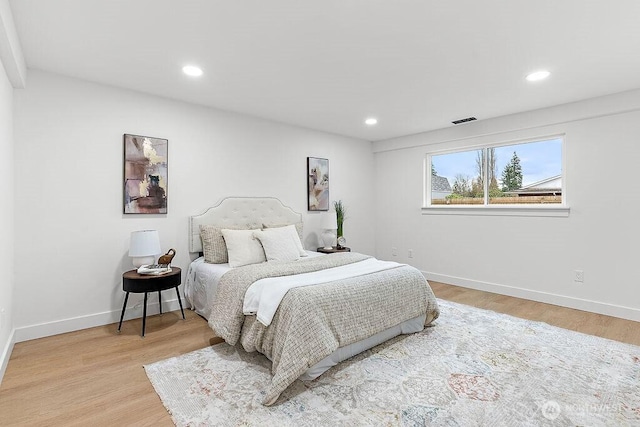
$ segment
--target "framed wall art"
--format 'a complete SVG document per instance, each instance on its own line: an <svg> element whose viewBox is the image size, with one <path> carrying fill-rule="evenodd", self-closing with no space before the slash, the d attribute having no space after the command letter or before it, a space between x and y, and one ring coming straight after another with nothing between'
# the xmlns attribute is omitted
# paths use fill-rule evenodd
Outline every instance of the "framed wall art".
<svg viewBox="0 0 640 427"><path fill-rule="evenodd" d="M328 159L317 158L313 157L307 157L308 185L308 211L329 211L329 163Z"/></svg>
<svg viewBox="0 0 640 427"><path fill-rule="evenodd" d="M167 214L168 150L168 140L164 139L137 135L124 134L124 195L123 214Z"/></svg>

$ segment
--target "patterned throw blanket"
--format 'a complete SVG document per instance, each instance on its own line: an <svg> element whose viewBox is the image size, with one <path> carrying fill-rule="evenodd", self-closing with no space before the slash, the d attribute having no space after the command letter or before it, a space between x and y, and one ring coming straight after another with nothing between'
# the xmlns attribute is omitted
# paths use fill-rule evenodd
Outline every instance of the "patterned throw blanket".
<svg viewBox="0 0 640 427"><path fill-rule="evenodd" d="M284 390L309 368L339 348L362 340L414 317L426 314L425 325L430 323L440 315L436 299L423 275L413 267L405 265L375 273L318 285L290 289L283 299L270 325L266 327L257 321L255 316L244 316L243 311L244 294L252 283L262 278L305 273L344 265L370 258L359 253L340 253L288 263L263 263L236 268L226 273L220 280L208 325L231 346L239 342L247 352L258 351L266 355L272 362L272 382L264 392L263 404L272 405Z"/></svg>

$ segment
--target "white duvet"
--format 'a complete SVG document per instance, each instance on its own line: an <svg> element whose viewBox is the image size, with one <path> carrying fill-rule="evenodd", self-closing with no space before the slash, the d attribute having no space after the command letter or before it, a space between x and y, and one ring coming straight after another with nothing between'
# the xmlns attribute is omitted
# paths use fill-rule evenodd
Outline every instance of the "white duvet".
<svg viewBox="0 0 640 427"><path fill-rule="evenodd" d="M262 279L255 282L247 289L244 299L243 310L244 315L256 315L258 321L264 325L269 326L276 312L278 307L288 290L298 287L320 284L369 274L406 265L394 262L378 260L374 258L370 258L359 262L314 272L295 275Z"/></svg>
<svg viewBox="0 0 640 427"><path fill-rule="evenodd" d="M189 266L184 285L184 292L186 300L194 311L206 319L209 319L213 302L217 291L218 284L223 274L232 269L228 263L220 264L205 263L203 255L193 261ZM308 259L319 256L326 256L326 254L306 250Z"/></svg>

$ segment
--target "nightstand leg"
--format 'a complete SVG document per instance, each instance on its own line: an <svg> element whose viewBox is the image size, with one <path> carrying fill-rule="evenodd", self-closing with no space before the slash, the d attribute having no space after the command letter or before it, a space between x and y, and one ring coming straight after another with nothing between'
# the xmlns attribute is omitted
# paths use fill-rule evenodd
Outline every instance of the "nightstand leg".
<svg viewBox="0 0 640 427"><path fill-rule="evenodd" d="M130 292L126 292L121 315L119 324L117 332L120 333L124 315L128 299L129 293Z"/></svg>
<svg viewBox="0 0 640 427"><path fill-rule="evenodd" d="M183 319L184 320L186 320L183 308L182 301L181 303L181 298L178 287L176 285L176 291L178 299L180 306Z"/></svg>
<svg viewBox="0 0 640 427"><path fill-rule="evenodd" d="M161 291L158 291L159 308L159 314L161 315L163 314L162 311L161 293Z"/></svg>
<svg viewBox="0 0 640 427"><path fill-rule="evenodd" d="M143 317L142 326L142 330L141 337L144 337L145 333L146 320L147 306L148 293L146 291L145 293L144 300Z"/></svg>

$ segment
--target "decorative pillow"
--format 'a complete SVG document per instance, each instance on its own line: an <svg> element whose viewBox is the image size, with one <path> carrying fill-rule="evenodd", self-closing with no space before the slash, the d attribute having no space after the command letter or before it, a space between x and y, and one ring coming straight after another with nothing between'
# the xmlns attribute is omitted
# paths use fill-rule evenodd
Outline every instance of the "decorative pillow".
<svg viewBox="0 0 640 427"><path fill-rule="evenodd" d="M215 264L226 263L228 262L228 254L226 245L221 231L223 228L228 229L237 229L241 230L254 229L260 227L254 224L248 224L244 226L230 226L222 227L211 225L200 225L200 236L202 241L203 253L206 262Z"/></svg>
<svg viewBox="0 0 640 427"><path fill-rule="evenodd" d="M222 229L221 231L225 242L228 254L228 260L230 267L238 267L251 264L261 263L266 261L265 253L259 240L254 237L253 233L260 229L244 230Z"/></svg>
<svg viewBox="0 0 640 427"><path fill-rule="evenodd" d="M297 261L300 257L300 250L295 240L300 241L293 225L290 226L277 228L270 228L260 231L256 231L252 234L261 242L268 262L275 261L285 262L286 261Z"/></svg>
<svg viewBox="0 0 640 427"><path fill-rule="evenodd" d="M264 229L269 228L276 228L285 227L289 225L291 225L295 226L295 229L301 242L303 239L303 223L301 222L296 222L298 223L290 224L262 224L262 228Z"/></svg>
<svg viewBox="0 0 640 427"><path fill-rule="evenodd" d="M299 251L299 256L304 257L308 256L307 252L305 251L301 241L302 227L302 222L288 225L281 225L277 226L275 225L269 226L263 225L263 229L267 229L271 230L276 229L280 229L282 228L288 230L289 234L290 232Z"/></svg>

